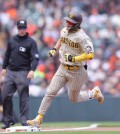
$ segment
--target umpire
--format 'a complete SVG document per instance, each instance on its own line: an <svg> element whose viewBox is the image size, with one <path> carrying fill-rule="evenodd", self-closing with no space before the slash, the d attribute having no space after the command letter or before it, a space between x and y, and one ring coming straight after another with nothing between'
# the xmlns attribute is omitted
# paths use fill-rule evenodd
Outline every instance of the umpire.
<svg viewBox="0 0 120 134"><path fill-rule="evenodd" d="M30 81L34 76L34 71L36 68L38 64L39 58L36 41L29 37L29 36L26 30L27 30L27 21L25 20L19 20L17 23L18 34L12 37L9 41L5 55L3 63L2 75L5 76L5 77L1 93L2 93L3 111L4 124L6 124L1 128L5 129L8 128L15 123L13 115L13 104L12 99L13 95L16 91L17 90L18 91L19 99L20 117L20 121L23 126L27 126L27 124L26 122L28 118L29 110L29 85Z"/></svg>

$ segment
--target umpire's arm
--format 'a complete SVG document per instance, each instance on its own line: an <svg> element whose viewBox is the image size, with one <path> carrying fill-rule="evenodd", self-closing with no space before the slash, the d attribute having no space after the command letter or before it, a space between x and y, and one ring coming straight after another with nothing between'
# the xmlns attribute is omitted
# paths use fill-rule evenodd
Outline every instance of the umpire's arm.
<svg viewBox="0 0 120 134"><path fill-rule="evenodd" d="M39 60L39 56L36 42L33 40L32 42L30 54L31 54L31 70L35 71L36 68L38 64Z"/></svg>
<svg viewBox="0 0 120 134"><path fill-rule="evenodd" d="M10 41L7 46L7 47L4 58L3 63L3 64L2 68L5 69L7 68L5 67L7 67L9 63L10 53L11 53L10 48Z"/></svg>
<svg viewBox="0 0 120 134"><path fill-rule="evenodd" d="M7 47L4 58L2 68L2 73L1 71L2 76L5 76L6 74L6 69L9 63L10 53L11 53L10 46L10 42L9 40Z"/></svg>

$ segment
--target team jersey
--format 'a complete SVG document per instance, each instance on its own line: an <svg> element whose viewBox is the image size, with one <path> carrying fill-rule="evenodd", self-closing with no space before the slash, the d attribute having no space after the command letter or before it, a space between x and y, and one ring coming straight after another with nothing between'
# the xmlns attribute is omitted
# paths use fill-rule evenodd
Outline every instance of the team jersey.
<svg viewBox="0 0 120 134"><path fill-rule="evenodd" d="M81 27L77 32L71 33L70 34L66 28L63 28L61 31L60 38L61 46L59 50L59 54L60 62L66 65L73 65L71 66L75 65L82 66L86 64L86 61L78 62L66 62L65 59L65 54L67 53L73 56L77 56L83 53L90 53L90 52L94 53L94 50L92 42L89 36L85 33L83 29Z"/></svg>

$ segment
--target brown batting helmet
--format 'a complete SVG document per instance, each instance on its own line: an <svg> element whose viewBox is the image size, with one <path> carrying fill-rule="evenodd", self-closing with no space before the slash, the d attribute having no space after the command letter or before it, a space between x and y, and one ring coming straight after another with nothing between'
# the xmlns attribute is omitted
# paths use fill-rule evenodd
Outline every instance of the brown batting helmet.
<svg viewBox="0 0 120 134"><path fill-rule="evenodd" d="M82 15L80 15L78 11L74 11L74 9L72 12L71 10L65 18L65 20L70 22L74 24L69 30L72 31L74 31L78 29L78 27L79 29L82 21Z"/></svg>

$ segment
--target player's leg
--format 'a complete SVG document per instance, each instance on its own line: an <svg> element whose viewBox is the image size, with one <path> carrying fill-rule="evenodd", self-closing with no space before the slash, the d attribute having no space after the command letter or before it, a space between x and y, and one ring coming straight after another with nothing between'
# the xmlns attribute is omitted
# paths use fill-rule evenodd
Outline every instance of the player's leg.
<svg viewBox="0 0 120 134"><path fill-rule="evenodd" d="M30 125L36 126L39 127L42 122L42 119L46 112L50 106L54 97L56 96L58 92L66 83L66 81L64 77L58 76L55 75L52 80L49 87L48 88L47 92L41 103L40 107L38 111L39 115L33 120L29 120L26 122Z"/></svg>
<svg viewBox="0 0 120 134"><path fill-rule="evenodd" d="M84 91L80 92L80 91L82 87L85 83L88 78L86 70L82 67L81 66L80 70L76 71L73 71L69 72L68 88L68 92L69 98L72 102L77 102L86 101L90 99L91 97L91 93L88 91Z"/></svg>
<svg viewBox="0 0 120 134"><path fill-rule="evenodd" d="M39 127L42 122L42 119L45 114L50 106L54 97L56 96L58 92L67 82L66 78L65 77L65 72L64 72L65 70L60 66L58 70L54 76L53 77L51 82L49 86L46 94L42 101L39 109L38 112L39 113L37 117L33 120L29 120L26 122L30 125L36 126Z"/></svg>
<svg viewBox="0 0 120 134"><path fill-rule="evenodd" d="M93 94L93 98L94 98L100 103L98 104L102 104L104 101L104 97L99 87L95 86L97 87L94 87L91 91Z"/></svg>
<svg viewBox="0 0 120 134"><path fill-rule="evenodd" d="M41 105L39 109L38 113L45 114L51 103L53 99L57 94L58 92L66 83L67 82L65 78L60 76L55 75L52 80L49 86L46 94L42 101Z"/></svg>
<svg viewBox="0 0 120 134"><path fill-rule="evenodd" d="M70 78L70 81L73 81L71 82L69 82L69 92L68 90L70 100L73 102L78 102L87 101L95 98L96 99L97 99L100 104L102 104L104 100L104 97L101 92L99 88L97 87L93 88L92 90L80 91L82 87L85 83L88 78L86 70L83 68L82 68L77 72L71 72L73 73ZM74 75L74 79L72 79L73 77Z"/></svg>

